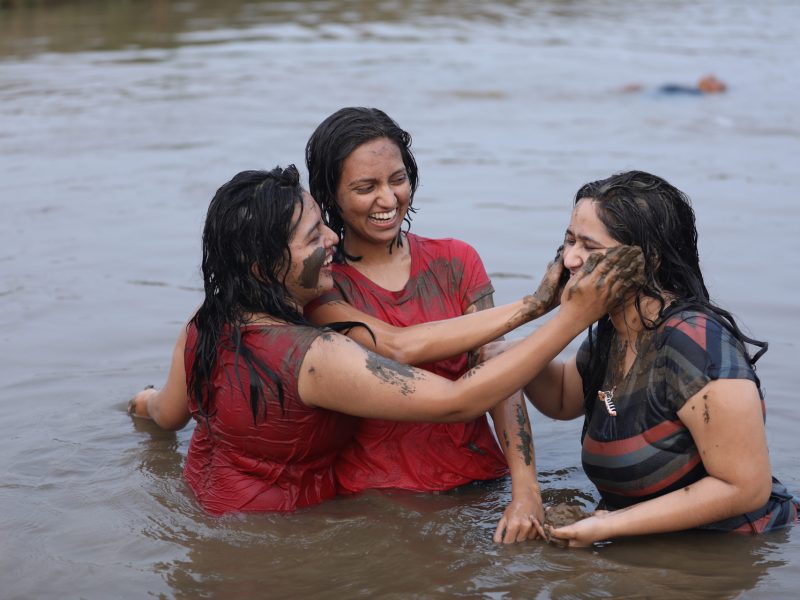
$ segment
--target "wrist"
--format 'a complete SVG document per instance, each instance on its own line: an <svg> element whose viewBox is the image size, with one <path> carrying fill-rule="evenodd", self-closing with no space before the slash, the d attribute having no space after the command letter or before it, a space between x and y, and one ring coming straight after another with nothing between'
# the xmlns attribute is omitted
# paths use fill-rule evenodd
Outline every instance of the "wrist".
<svg viewBox="0 0 800 600"><path fill-rule="evenodd" d="M547 312L545 304L543 301L537 298L535 294L529 294L522 297L523 309L523 314L524 322L528 322L542 316Z"/></svg>
<svg viewBox="0 0 800 600"><path fill-rule="evenodd" d="M592 324L595 320L587 320L586 314L575 310L568 305L561 304L561 307L549 321L557 328L564 331L572 340L579 335Z"/></svg>
<svg viewBox="0 0 800 600"><path fill-rule="evenodd" d="M534 478L516 478L512 477L512 488L511 490L512 496L527 495L532 495L541 496L541 489L538 481Z"/></svg>

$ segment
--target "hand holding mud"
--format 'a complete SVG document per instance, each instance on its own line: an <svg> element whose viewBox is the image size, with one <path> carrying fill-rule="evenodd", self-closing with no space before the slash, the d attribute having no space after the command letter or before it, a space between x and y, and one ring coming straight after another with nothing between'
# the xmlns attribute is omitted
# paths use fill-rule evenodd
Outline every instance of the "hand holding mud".
<svg viewBox="0 0 800 600"><path fill-rule="evenodd" d="M594 322L605 314L622 305L629 293L634 291L644 283L644 257L639 247L623 245L611 248L604 253L594 253L589 256L581 270L572 275L565 286L561 296L562 310L579 310L584 317L589 314Z"/></svg>
<svg viewBox="0 0 800 600"><path fill-rule="evenodd" d="M592 516L592 513L586 511L580 506L562 503L545 507L545 518L543 526L544 535L543 538L549 543L562 547L568 547L568 541L559 538L553 535L553 530L571 525L576 522Z"/></svg>

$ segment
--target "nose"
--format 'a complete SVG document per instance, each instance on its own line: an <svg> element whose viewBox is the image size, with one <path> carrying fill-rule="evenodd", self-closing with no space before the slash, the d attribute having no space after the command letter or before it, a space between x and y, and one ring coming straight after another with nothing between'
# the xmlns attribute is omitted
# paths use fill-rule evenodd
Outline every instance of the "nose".
<svg viewBox="0 0 800 600"><path fill-rule="evenodd" d="M339 238L337 234L333 230L326 226L324 226L325 232L326 244L326 248L329 248L333 246L338 244Z"/></svg>
<svg viewBox="0 0 800 600"><path fill-rule="evenodd" d="M394 208L399 204L394 187L387 181L381 188L377 200L378 205L382 207L390 210Z"/></svg>
<svg viewBox="0 0 800 600"><path fill-rule="evenodd" d="M563 259L564 265L569 271L573 272L580 268L583 264L584 258L574 245L572 246L565 246L563 253Z"/></svg>

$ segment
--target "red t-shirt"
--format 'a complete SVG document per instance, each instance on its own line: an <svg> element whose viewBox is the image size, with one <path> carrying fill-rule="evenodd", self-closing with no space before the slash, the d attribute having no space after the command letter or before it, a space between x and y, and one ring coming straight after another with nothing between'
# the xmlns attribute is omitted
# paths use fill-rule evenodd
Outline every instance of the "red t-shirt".
<svg viewBox="0 0 800 600"><path fill-rule="evenodd" d="M194 402L188 404L197 425L193 433L183 474L202 507L214 515L235 511L290 511L335 497L336 489L333 464L336 456L353 434L356 420L352 417L323 409L307 407L298 397L297 383L301 365L309 346L321 332L313 327L278 325L274 326L249 326L243 329L243 343L276 374L282 383L284 409L280 408L276 389L269 381L264 385L267 402L266 419L261 412L255 423L249 401L249 373L241 356L237 358L230 344L221 344L212 378L213 408L207 424ZM195 356L197 329L192 325L188 332L185 359L187 381Z"/></svg>
<svg viewBox="0 0 800 600"><path fill-rule="evenodd" d="M360 419L355 436L340 454L335 467L340 493L352 493L372 488L394 488L422 491L445 490L477 480L495 479L507 473L506 461L486 420L484 416L469 422L446 424L397 422L373 419ZM462 315L469 306L494 291L477 252L466 243L452 239L427 239L408 233L407 237L412 261L409 280L402 290L394 292L381 288L351 266L344 264L334 264L335 288L305 307L308 312L326 302L345 301L355 308L395 326L408 326ZM462 354L445 360L418 366L453 381L467 371L467 354Z"/></svg>

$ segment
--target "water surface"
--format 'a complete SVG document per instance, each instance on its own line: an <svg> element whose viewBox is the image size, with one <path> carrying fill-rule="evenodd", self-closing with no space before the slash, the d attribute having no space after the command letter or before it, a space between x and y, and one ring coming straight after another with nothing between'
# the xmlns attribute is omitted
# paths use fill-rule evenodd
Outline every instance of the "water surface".
<svg viewBox="0 0 800 600"><path fill-rule="evenodd" d="M798 269L800 214L795 183L800 143L796 31L800 10L793 2L695 2L519 1L171 2L6 2L0 3L0 398L0 587L3 598L274 597L788 597L800 586L800 529L755 538L689 533L622 541L600 548L571 552L537 543L505 547L492 544L490 535L511 493L507 480L436 495L370 493L287 515L208 517L197 506L180 477L191 429L168 434L124 415L125 401L146 383L162 384L175 335L200 298L199 236L205 210L216 188L239 170L302 162L304 143L317 123L343 105L381 106L412 133L421 173L414 232L465 239L478 249L495 282L497 301L511 301L532 288L564 233L573 194L583 182L635 167L665 176L692 196L698 217L702 261L713 296L771 349L758 365L767 394L769 443L774 472L796 493L800 488L796 427L800 414L796 400L800 299ZM590 506L598 497L580 469L579 422L555 423L533 412L538 467L547 502L575 498ZM705 97L661 97L651 91L664 82L691 84L709 71L728 82L728 94ZM639 95L616 92L631 81L645 86Z"/></svg>

